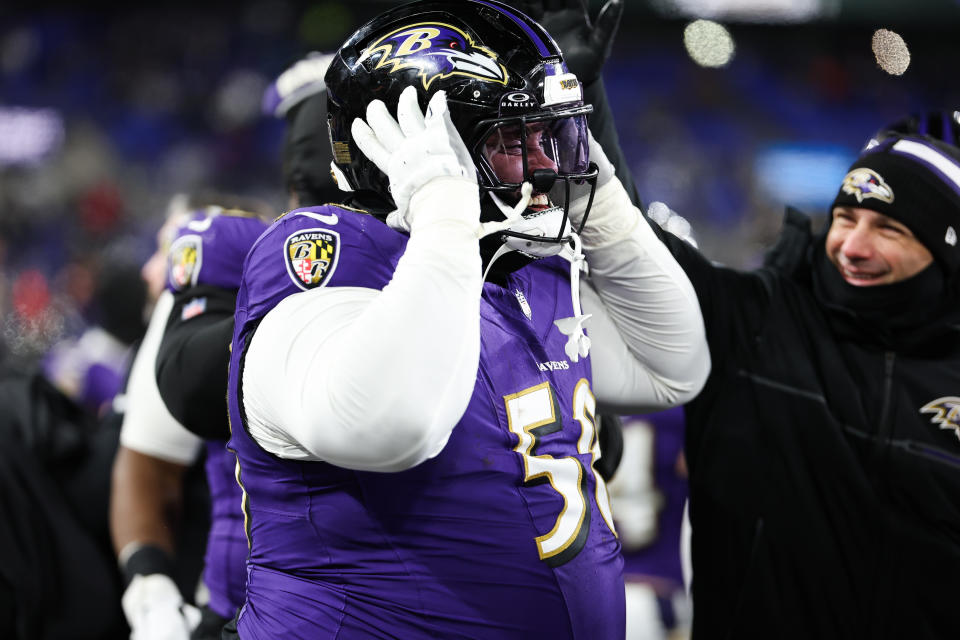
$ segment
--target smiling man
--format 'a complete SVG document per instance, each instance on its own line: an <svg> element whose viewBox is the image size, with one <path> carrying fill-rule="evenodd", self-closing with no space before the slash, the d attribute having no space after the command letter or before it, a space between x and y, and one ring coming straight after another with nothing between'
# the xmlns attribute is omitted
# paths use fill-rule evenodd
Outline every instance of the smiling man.
<svg viewBox="0 0 960 640"><path fill-rule="evenodd" d="M779 244L762 269L743 273L714 265L686 243L666 235L665 240L693 283L703 311L713 368L703 392L687 406L686 454L690 473L694 614L693 638L941 638L956 635L955 599L960 571L960 411L960 246L960 155L957 148L926 136L888 132L871 141L841 181L825 231L815 236L806 217L791 209Z"/></svg>
<svg viewBox="0 0 960 640"><path fill-rule="evenodd" d="M912 278L924 271L934 262L934 251L939 254L944 268L951 272L957 257L957 233L954 207L960 182L960 170L951 149L934 141L915 136L890 138L866 150L852 167L842 182L832 213L832 221L826 239L826 254L846 282L855 287L890 285Z"/></svg>

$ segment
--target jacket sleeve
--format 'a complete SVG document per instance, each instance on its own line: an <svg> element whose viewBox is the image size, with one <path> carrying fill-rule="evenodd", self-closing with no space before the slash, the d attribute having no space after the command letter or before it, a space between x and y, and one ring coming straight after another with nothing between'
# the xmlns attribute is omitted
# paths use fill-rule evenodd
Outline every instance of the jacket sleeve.
<svg viewBox="0 0 960 640"><path fill-rule="evenodd" d="M745 339L751 339L759 330L770 295L770 281L768 270L744 272L711 262L693 246L661 228L651 221L650 226L667 247L686 274L694 288L702 314L713 367L717 368L734 352L735 346Z"/></svg>

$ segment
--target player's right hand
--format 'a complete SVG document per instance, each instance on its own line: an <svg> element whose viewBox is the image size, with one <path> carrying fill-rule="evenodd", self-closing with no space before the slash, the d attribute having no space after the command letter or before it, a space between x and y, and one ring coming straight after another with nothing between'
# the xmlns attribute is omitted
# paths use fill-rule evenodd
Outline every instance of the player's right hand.
<svg viewBox="0 0 960 640"><path fill-rule="evenodd" d="M389 178L391 194L397 207L397 213L393 219L403 228L409 231L416 224L415 219L420 211L411 211L410 201L417 192L438 178L451 178L464 182L454 190L459 200L479 202L476 169L468 151L450 118L445 92L439 91L432 96L425 115L418 104L416 87L410 86L403 91L397 105L397 119L393 119L383 101L375 100L368 105L365 121L357 117L352 124L352 135L358 147ZM452 201L447 203L448 208L455 210L462 207L462 202Z"/></svg>
<svg viewBox="0 0 960 640"><path fill-rule="evenodd" d="M199 610L184 602L177 586L169 576L160 573L146 575L138 574L132 580L122 596L121 604L131 630L130 640L189 640L191 630L199 624L200 618Z"/></svg>

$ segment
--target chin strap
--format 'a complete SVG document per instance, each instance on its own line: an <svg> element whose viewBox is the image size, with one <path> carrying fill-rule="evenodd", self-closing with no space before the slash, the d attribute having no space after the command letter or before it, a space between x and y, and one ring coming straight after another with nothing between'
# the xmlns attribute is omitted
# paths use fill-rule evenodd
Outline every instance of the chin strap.
<svg viewBox="0 0 960 640"><path fill-rule="evenodd" d="M506 254L517 250L504 243L503 243L491 257L484 272L482 281L486 282L488 276L495 261Z"/></svg>
<svg viewBox="0 0 960 640"><path fill-rule="evenodd" d="M563 254L571 262L570 279L572 304L574 316L558 319L554 321L559 331L569 337L564 348L567 357L574 362L578 362L580 357L587 357L591 344L590 338L583 332L583 324L593 316L583 314L580 302L580 273L586 266L582 250L582 244L578 234L572 234L573 240L573 248Z"/></svg>
<svg viewBox="0 0 960 640"><path fill-rule="evenodd" d="M478 235L479 238L483 238L494 233L508 229L514 224L522 220L522 216L532 199L533 187L530 182L524 182L521 187L521 196L519 202L512 208L508 205L493 192L489 193L491 199L504 215L506 219L502 221L494 221L481 223Z"/></svg>
<svg viewBox="0 0 960 640"><path fill-rule="evenodd" d="M587 357L591 344L590 338L583 332L583 326L592 315L583 315L580 300L580 272L586 270L586 264L582 249L582 242L577 234L571 233L573 247L565 247L561 254L570 261L570 282L572 307L574 316L553 321L560 332L569 337L564 348L567 358L577 363L580 357ZM492 200L505 216L506 220L481 223L478 230L478 237L483 238L494 233L507 229L520 220L532 198L533 187L531 183L525 181L521 187L521 197L518 203L512 208L494 193L489 194ZM485 282L494 263L506 254L517 250L503 243L491 257L481 279ZM394 211L387 215L386 223L394 229L409 231L398 211Z"/></svg>

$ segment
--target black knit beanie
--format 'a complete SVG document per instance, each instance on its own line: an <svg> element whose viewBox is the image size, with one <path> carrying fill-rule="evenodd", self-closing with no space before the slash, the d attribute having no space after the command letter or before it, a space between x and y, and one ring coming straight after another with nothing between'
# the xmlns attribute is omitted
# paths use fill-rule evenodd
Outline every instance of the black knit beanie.
<svg viewBox="0 0 960 640"><path fill-rule="evenodd" d="M891 217L906 225L931 252L935 259L944 269L948 277L954 276L960 268L960 150L927 136L911 135L907 136L892 136L865 150L851 166L831 207L841 206L866 208Z"/></svg>

